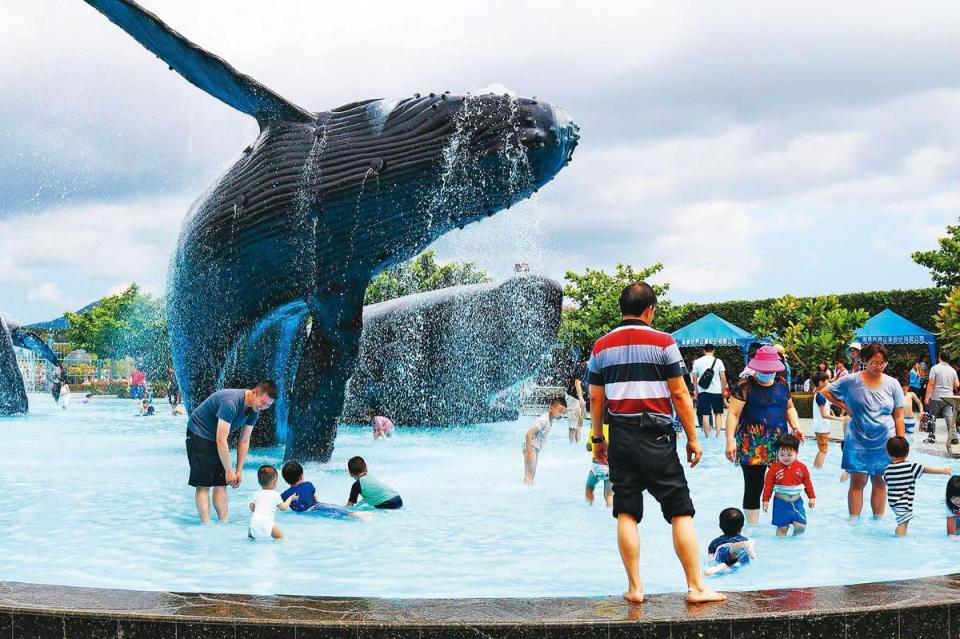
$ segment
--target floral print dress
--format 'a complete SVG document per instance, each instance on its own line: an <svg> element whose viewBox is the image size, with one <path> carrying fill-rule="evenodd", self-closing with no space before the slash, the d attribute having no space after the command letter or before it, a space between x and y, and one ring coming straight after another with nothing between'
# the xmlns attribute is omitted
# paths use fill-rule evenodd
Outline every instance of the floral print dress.
<svg viewBox="0 0 960 639"><path fill-rule="evenodd" d="M789 432L786 417L787 409L790 398L790 392L785 379L782 375L778 375L772 386L767 387L759 384L753 376L733 388L732 397L745 402L735 433L737 449L737 462L741 465L769 465L778 460L774 445L781 434Z"/></svg>

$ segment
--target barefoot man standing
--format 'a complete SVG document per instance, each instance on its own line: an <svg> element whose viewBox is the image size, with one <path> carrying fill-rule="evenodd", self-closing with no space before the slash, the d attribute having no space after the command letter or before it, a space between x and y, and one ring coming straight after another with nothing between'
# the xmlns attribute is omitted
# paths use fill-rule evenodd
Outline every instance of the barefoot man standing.
<svg viewBox="0 0 960 639"><path fill-rule="evenodd" d="M687 600L693 604L725 600L726 596L703 585L698 545L693 522L694 508L678 453L672 415L674 407L687 434L686 455L692 468L699 463L703 451L698 443L693 406L684 379L685 367L677 345L669 334L651 328L657 302L656 294L647 283L638 282L623 289L619 302L623 321L609 333L597 340L588 364L592 423L592 444L606 448L602 430L605 412L609 415L609 469L614 491L613 515L617 520L618 547L628 580L628 589L623 598L633 603L643 602L643 589L640 577L640 540L638 526L643 514L643 492L648 491L659 502L664 518L671 523L674 549L683 567L688 586Z"/></svg>
<svg viewBox="0 0 960 639"><path fill-rule="evenodd" d="M252 430L257 421L260 412L269 409L277 397L277 386L272 380L260 381L253 389L223 389L212 394L193 410L189 418L186 437L186 448L190 468L189 485L195 487L195 498L197 511L202 523L208 523L210 518L210 488L213 487L213 504L220 522L228 522L227 484L238 489L242 480L242 469L248 450ZM237 447L236 467L232 467L228 443L229 433L242 428Z"/></svg>

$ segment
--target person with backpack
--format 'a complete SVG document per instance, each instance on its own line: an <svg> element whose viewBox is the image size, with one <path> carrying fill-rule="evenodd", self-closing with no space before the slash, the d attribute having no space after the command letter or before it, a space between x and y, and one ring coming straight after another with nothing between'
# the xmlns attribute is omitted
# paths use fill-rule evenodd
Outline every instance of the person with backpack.
<svg viewBox="0 0 960 639"><path fill-rule="evenodd" d="M694 362L692 370L692 376L694 400L696 404L696 413L706 438L710 437L712 420L716 415L716 438L720 436L719 420L724 410L724 394L728 388L723 361L715 356L715 345L707 344L703 347L704 355Z"/></svg>

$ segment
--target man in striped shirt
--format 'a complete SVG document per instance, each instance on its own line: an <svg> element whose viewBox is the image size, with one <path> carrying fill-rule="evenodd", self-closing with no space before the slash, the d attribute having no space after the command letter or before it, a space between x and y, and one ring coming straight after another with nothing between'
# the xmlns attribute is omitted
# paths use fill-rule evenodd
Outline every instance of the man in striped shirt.
<svg viewBox="0 0 960 639"><path fill-rule="evenodd" d="M590 388L593 444L602 449L608 446L603 437L604 414L609 414L609 469L614 491L613 515L617 520L618 545L628 580L628 590L623 597L632 603L643 602L643 590L639 567L640 538L637 525L643 514L643 492L648 491L660 504L663 516L672 526L675 551L682 564L688 585L687 600L693 604L727 599L702 584L699 550L693 522L694 508L678 453L672 415L676 410L687 436L686 455L692 468L699 462L703 453L697 439L693 405L683 377L686 372L678 347L670 335L651 328L658 298L652 288L642 281L624 288L619 301L623 321L609 333L597 340L588 363Z"/></svg>

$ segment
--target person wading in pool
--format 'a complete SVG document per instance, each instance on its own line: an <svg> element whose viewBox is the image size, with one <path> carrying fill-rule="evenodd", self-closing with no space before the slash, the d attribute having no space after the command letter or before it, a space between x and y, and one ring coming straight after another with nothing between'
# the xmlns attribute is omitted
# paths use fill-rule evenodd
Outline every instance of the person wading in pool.
<svg viewBox="0 0 960 639"><path fill-rule="evenodd" d="M644 597L639 565L640 543L638 524L643 514L643 492L648 491L659 503L664 517L671 525L675 551L683 567L688 587L687 600L693 604L727 599L703 584L696 533L693 525L694 508L678 453L672 415L675 409L687 436L686 456L692 468L698 464L703 453L698 442L693 405L684 378L686 371L677 345L669 334L651 328L657 302L656 294L647 283L638 282L623 289L619 302L624 321L595 343L588 365L592 423L592 443L601 453L606 447L613 490L613 515L617 520L618 547L628 580L628 589L623 598L632 603L641 603ZM603 437L604 414L609 414L609 448Z"/></svg>
<svg viewBox="0 0 960 639"><path fill-rule="evenodd" d="M228 521L228 505L226 486L239 487L241 483L241 473L248 450L251 433L261 411L269 409L277 397L277 386L272 380L260 381L253 389L223 389L212 394L193 410L188 422L186 437L186 448L190 468L189 485L195 487L196 508L202 523L208 523L210 518L210 505L209 490L213 487L213 503L220 522ZM242 428L237 447L236 468L231 466L228 439L229 433Z"/></svg>

